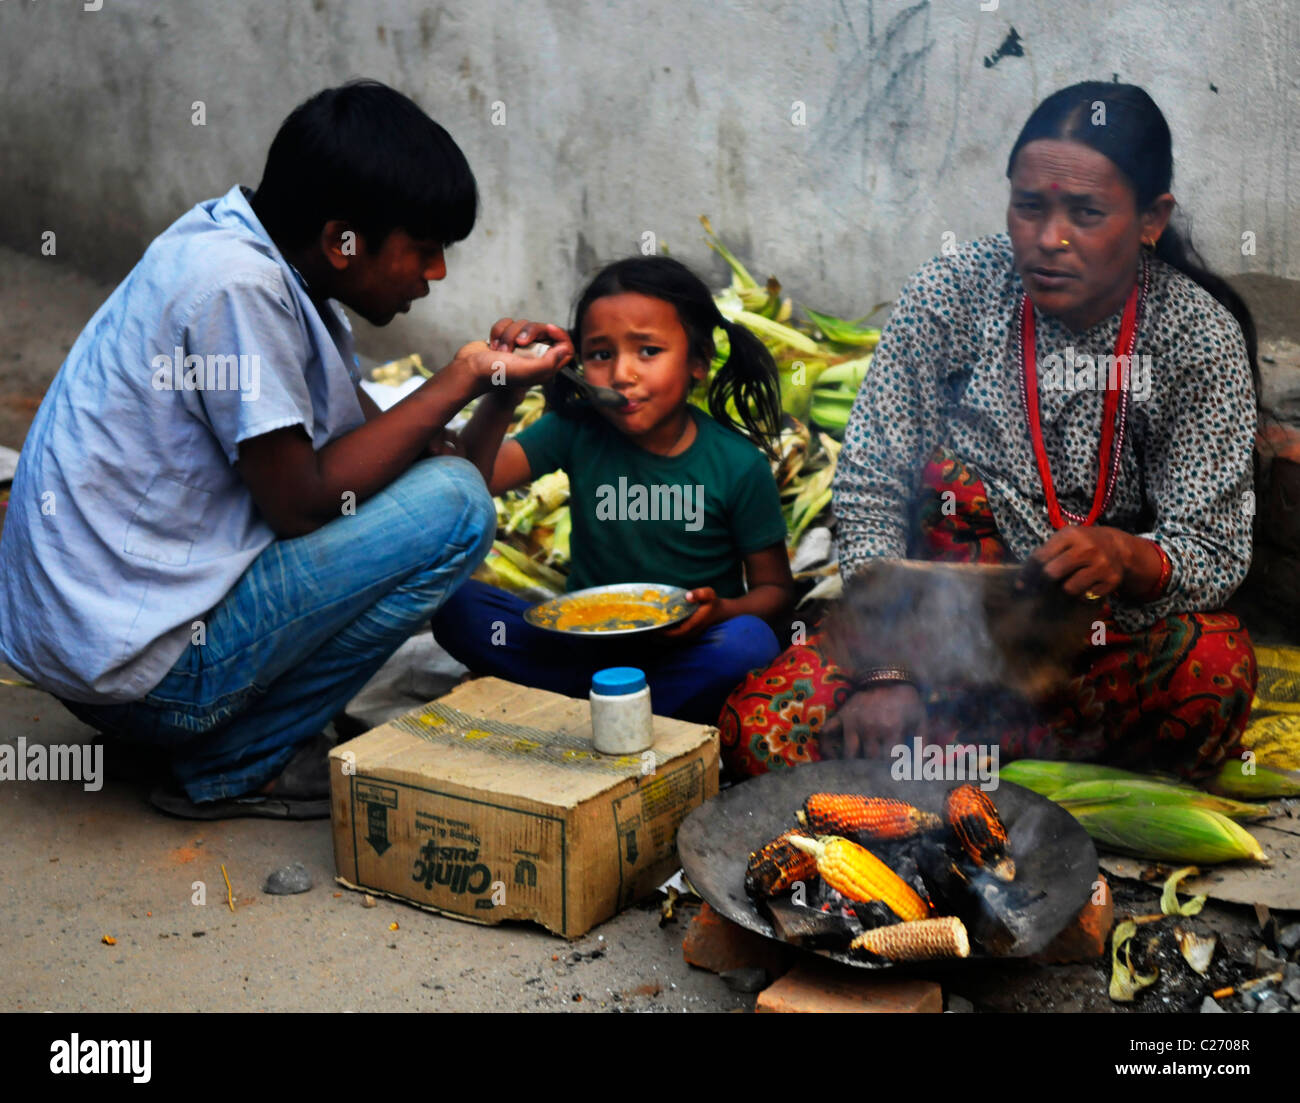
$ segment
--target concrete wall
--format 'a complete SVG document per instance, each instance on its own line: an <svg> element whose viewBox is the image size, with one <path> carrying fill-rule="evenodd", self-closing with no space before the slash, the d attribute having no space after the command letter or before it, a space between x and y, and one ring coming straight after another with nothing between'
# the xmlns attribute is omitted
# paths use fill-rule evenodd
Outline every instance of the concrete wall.
<svg viewBox="0 0 1300 1103"><path fill-rule="evenodd" d="M707 211L726 240L765 274L774 271L799 301L852 315L889 296L950 230L963 239L1004 227L1006 154L1033 105L1058 86L1112 75L1144 85L1166 112L1175 138L1175 194L1193 217L1196 242L1219 270L1300 278L1300 207L1293 178L1300 167L1300 12L1295 0L1246 0L1206 6L1143 0L1003 0L989 13L976 0L772 3L736 0L707 4L506 0L439 5L408 0L168 0L103 0L99 11L84 11L85 0L0 0L0 241L36 254L45 229L58 233L56 262L120 278L150 238L195 202L259 178L265 151L283 115L315 89L358 75L383 79L415 97L463 145L484 197L478 229L449 255L450 278L386 332L362 332L362 346L375 354L419 349L442 355L504 313L565 317L584 273L600 262L631 253L647 229L719 284L723 265L704 248L696 218ZM995 57L1014 26L1022 53ZM1257 255L1241 255L1241 234L1256 234ZM206 126L192 126L192 103L205 102ZM806 104L806 125L791 124L794 101ZM492 126L492 104L505 104L506 126Z"/></svg>

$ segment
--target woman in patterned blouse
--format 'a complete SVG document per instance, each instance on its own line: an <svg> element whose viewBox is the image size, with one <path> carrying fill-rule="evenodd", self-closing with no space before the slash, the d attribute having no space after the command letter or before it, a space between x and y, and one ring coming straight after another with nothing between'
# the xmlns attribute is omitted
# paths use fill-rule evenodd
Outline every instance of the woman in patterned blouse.
<svg viewBox="0 0 1300 1103"><path fill-rule="evenodd" d="M1250 639L1238 619L1219 610L1241 582L1250 563L1255 421L1255 332L1247 307L1224 281L1208 272L1184 236L1172 225L1170 129L1156 104L1137 86L1087 81L1054 93L1033 112L1010 152L1007 230L955 248L923 265L900 294L848 423L833 491L841 569L845 580L879 556L1006 564L1031 559L1072 598L1095 603L1106 629L1089 640L1067 687L1046 701L1027 702L1007 692L977 693L912 684L905 669L841 670L827 661L817 634L738 686L721 716L724 756L734 773L749 774L820 758L880 755L917 730L929 741L1000 744L1001 757L1075 758L1178 771L1191 778L1211 773L1238 750L1257 676ZM1128 387L1117 368L1129 354Z"/></svg>

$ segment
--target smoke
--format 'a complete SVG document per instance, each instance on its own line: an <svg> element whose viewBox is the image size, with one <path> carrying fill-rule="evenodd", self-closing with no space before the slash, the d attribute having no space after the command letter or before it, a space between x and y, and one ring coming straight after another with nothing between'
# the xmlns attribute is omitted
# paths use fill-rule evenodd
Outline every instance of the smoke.
<svg viewBox="0 0 1300 1103"><path fill-rule="evenodd" d="M1073 661L1089 644L1093 620L1101 611L1065 595L1059 587L1034 572L1011 566L947 564L885 559L869 565L847 582L842 600L833 607L826 625L831 659L848 670L861 672L878 667L907 667L924 686L960 688L998 687L1013 690L1032 700L1048 695L1068 678Z"/></svg>

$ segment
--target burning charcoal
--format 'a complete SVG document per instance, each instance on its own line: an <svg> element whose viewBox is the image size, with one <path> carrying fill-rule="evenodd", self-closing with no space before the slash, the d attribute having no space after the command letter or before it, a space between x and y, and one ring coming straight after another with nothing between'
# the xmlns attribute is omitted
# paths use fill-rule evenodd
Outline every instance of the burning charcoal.
<svg viewBox="0 0 1300 1103"><path fill-rule="evenodd" d="M892 859L883 859L900 878L917 892L933 911L934 902L921 875L918 861L912 848L901 850Z"/></svg>
<svg viewBox="0 0 1300 1103"><path fill-rule="evenodd" d="M886 905L878 900L864 903L853 903L852 908L854 914L864 930L873 929L877 927L895 925L901 921L897 915Z"/></svg>
<svg viewBox="0 0 1300 1103"><path fill-rule="evenodd" d="M765 901L764 908L778 937L789 943L811 949L844 949L861 930L859 922L839 914L823 911L817 908L795 904L789 897L779 897Z"/></svg>
<svg viewBox="0 0 1300 1103"><path fill-rule="evenodd" d="M920 871L940 913L955 915L962 919L973 942L988 953L999 955L1008 953L1018 940L1026 920L1022 911L1030 898L1021 886L999 882L986 872L969 871L956 863L945 849L935 846L921 849L917 852Z"/></svg>

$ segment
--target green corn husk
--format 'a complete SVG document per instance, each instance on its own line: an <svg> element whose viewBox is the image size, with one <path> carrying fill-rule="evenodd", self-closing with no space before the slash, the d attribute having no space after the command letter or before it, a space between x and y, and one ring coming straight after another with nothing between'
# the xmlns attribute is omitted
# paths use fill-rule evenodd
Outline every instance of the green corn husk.
<svg viewBox="0 0 1300 1103"><path fill-rule="evenodd" d="M1252 774L1246 772L1247 763L1234 759L1225 764L1217 775L1208 784L1209 790L1229 797L1247 799L1268 799L1300 796L1300 778L1294 773L1280 771L1251 763Z"/></svg>
<svg viewBox="0 0 1300 1103"><path fill-rule="evenodd" d="M999 779L1013 782L1049 798L1058 790L1072 784L1087 781L1111 779L1123 779L1147 781L1151 779L1130 771L1098 764L1029 759L1019 759L1000 768Z"/></svg>
<svg viewBox="0 0 1300 1103"><path fill-rule="evenodd" d="M1098 779L1070 784L1054 792L1050 798L1065 807L1115 801L1144 806L1182 805L1210 809L1235 820L1261 819L1270 815L1269 807L1229 799L1186 786L1172 785L1150 780L1122 779Z"/></svg>
<svg viewBox="0 0 1300 1103"><path fill-rule="evenodd" d="M1114 802L1070 808L1070 812L1096 842L1109 849L1145 859L1210 864L1246 859L1267 863L1269 859L1253 835L1225 816L1207 809L1182 805L1142 806Z"/></svg>
<svg viewBox="0 0 1300 1103"><path fill-rule="evenodd" d="M804 313L826 339L834 343L866 348L874 348L879 342L881 329L873 327L863 327L850 321L804 307Z"/></svg>
<svg viewBox="0 0 1300 1103"><path fill-rule="evenodd" d="M855 395L863 382L874 355L870 354L835 363L819 376L817 389L838 393L845 390Z"/></svg>

